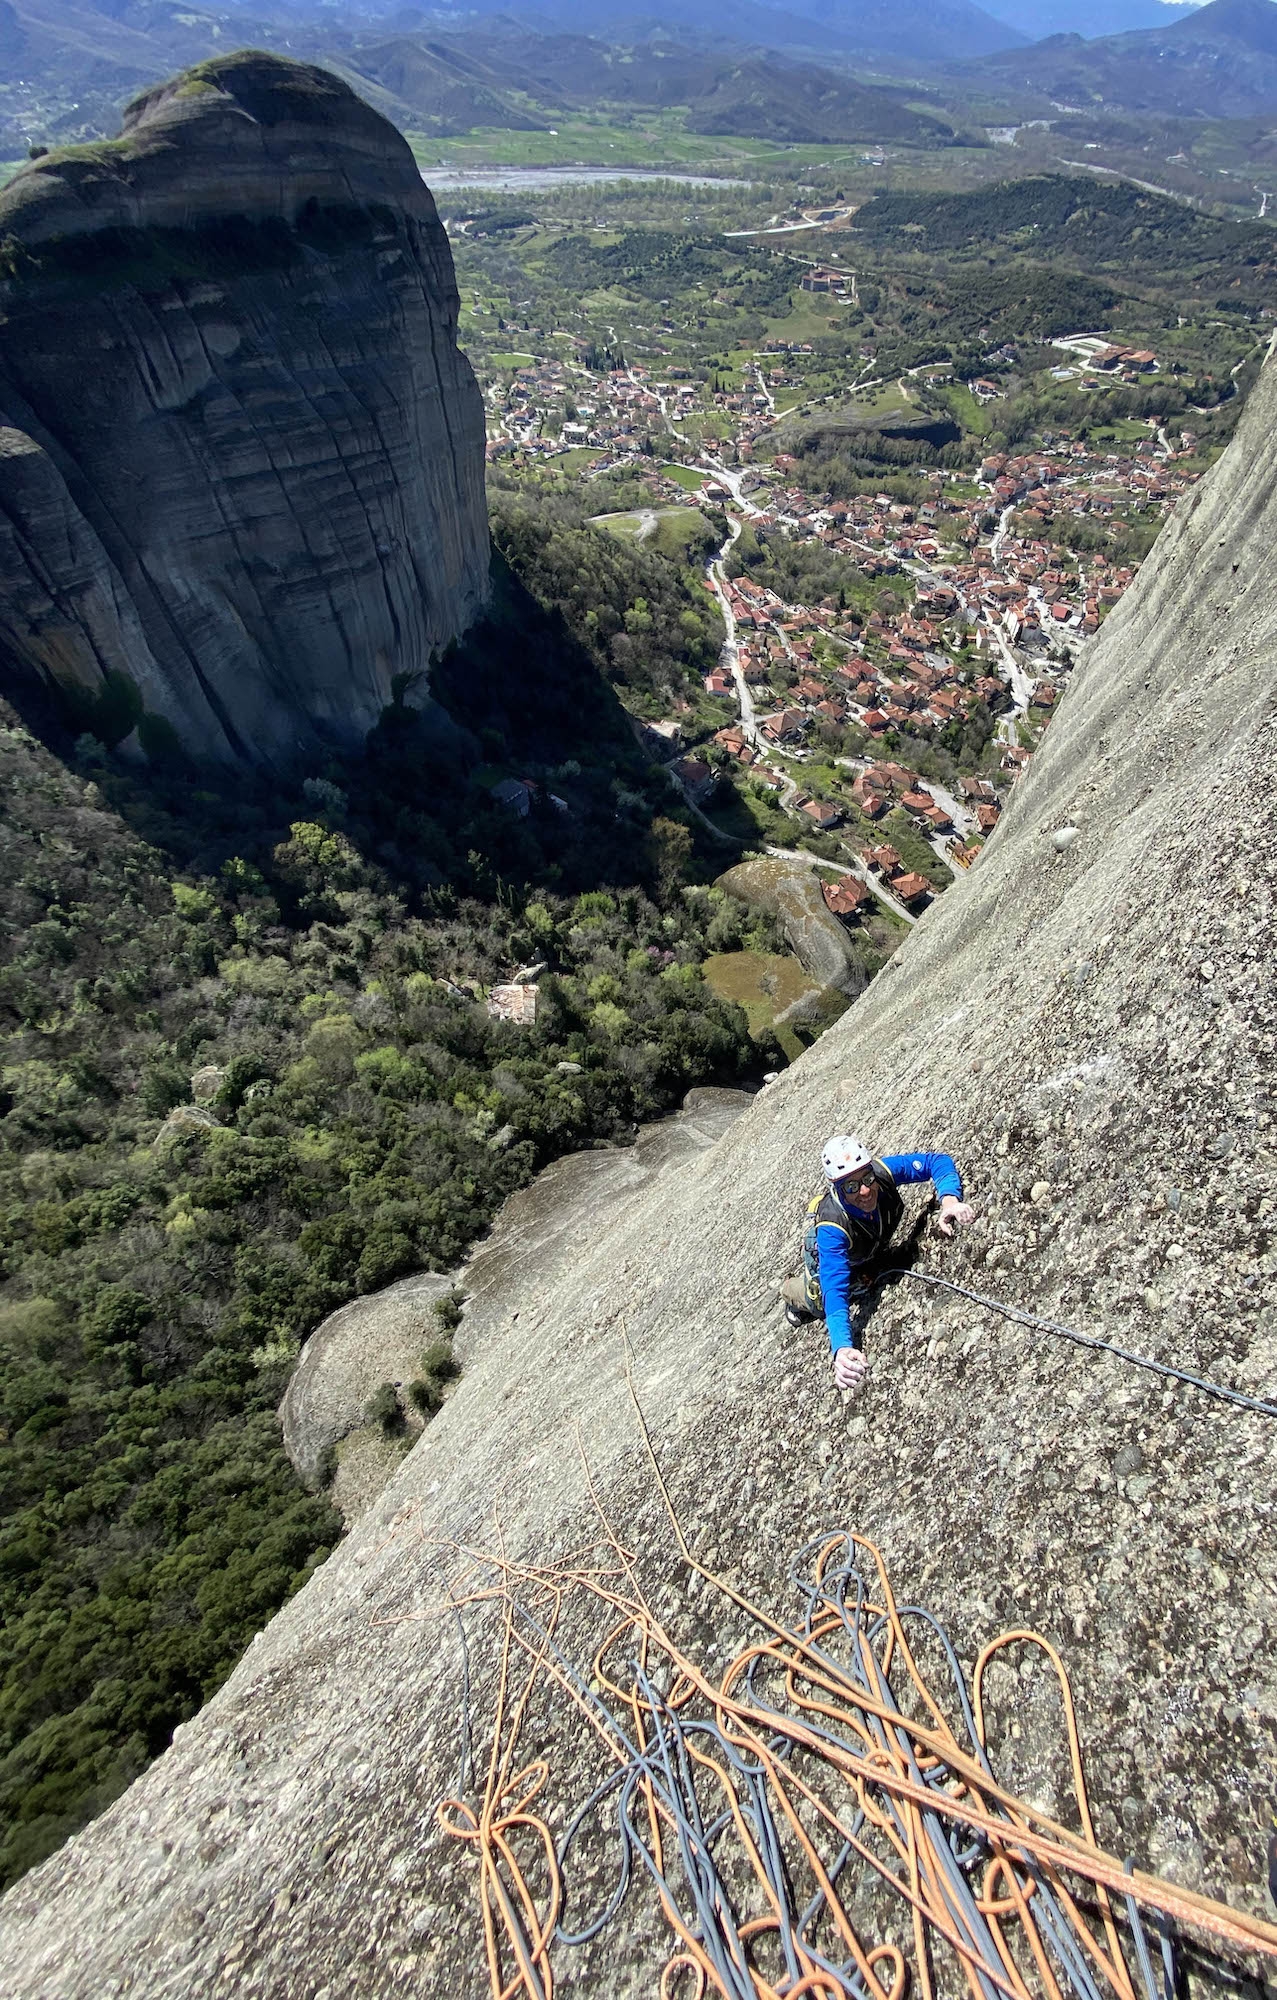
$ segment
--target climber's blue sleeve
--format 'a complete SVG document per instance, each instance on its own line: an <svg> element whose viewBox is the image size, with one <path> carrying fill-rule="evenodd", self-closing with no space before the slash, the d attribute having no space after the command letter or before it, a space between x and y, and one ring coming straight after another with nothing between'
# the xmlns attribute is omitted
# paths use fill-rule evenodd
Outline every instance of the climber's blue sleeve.
<svg viewBox="0 0 1277 2000"><path fill-rule="evenodd" d="M910 1185L930 1180L941 1199L950 1195L961 1200L963 1192L962 1182L954 1160L948 1155L937 1152L917 1152L919 1153L883 1156L883 1162L891 1173L897 1185Z"/></svg>
<svg viewBox="0 0 1277 2000"><path fill-rule="evenodd" d="M820 1224L816 1232L819 1281L826 1323L832 1351L858 1345L851 1323L849 1303L852 1277L852 1265L846 1232L835 1225Z"/></svg>

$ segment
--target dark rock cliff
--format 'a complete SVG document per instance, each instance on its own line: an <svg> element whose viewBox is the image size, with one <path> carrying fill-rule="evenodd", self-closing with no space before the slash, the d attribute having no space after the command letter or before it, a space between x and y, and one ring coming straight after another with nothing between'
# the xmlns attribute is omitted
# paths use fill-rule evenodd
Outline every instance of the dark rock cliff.
<svg viewBox="0 0 1277 2000"><path fill-rule="evenodd" d="M246 53L210 62L140 97L126 112L120 140L52 155L24 169L0 196L0 676L19 700L24 682L56 682L88 718L109 703L120 727L141 710L141 744L153 749L176 737L196 754L274 764L367 731L403 675L422 696L432 652L466 627L484 601L488 570L481 397L455 339L458 302L448 241L405 140L333 75L273 56Z"/></svg>
<svg viewBox="0 0 1277 2000"><path fill-rule="evenodd" d="M707 1634L708 1602L678 1563L625 1391L624 1352L693 1546L766 1608L792 1617L788 1556L832 1520L879 1543L901 1594L943 1618L965 1662L1004 1627L1033 1624L1062 1649L1077 1695L1099 1838L1107 1848L1259 1913L1277 1762L1277 1594L1271 1533L1277 1490L1272 1422L908 1284L889 1291L870 1326L867 1386L851 1403L835 1394L821 1336L785 1327L778 1301L825 1136L851 1127L883 1147L941 1145L958 1155L979 1220L955 1245L928 1240L923 1265L1032 1311L1277 1399L1273 932L1277 895L1270 803L1277 789L1276 364L1267 363L1226 457L1175 515L1139 579L1080 666L1045 744L977 867L928 912L860 1002L705 1152L500 1269L466 1312L459 1388L350 1537L258 1639L228 1684L123 1798L0 1904L2 1990L52 1996L487 1993L474 1858L436 1833L433 1803L456 1783L461 1660L453 1623L431 1614L465 1566L452 1548L501 1536L512 1559L565 1559L598 1539L582 1455L662 1614L708 1653L742 1637L735 1613ZM652 1994L668 1945L634 1896L590 1955L565 1961L578 1992ZM1053 1744L1026 1726L1010 1750L1013 1782L1047 1809L1069 1809ZM479 1606L470 1615L470 1674L482 1762L497 1638ZM585 1727L567 1704L525 1750L550 1762L552 1797Z"/></svg>

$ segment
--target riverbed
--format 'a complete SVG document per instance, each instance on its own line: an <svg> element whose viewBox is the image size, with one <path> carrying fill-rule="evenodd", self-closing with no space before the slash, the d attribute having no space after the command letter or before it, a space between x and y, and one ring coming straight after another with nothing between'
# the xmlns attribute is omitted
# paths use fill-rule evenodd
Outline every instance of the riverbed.
<svg viewBox="0 0 1277 2000"><path fill-rule="evenodd" d="M567 166L544 166L525 168L440 167L422 169L422 177L434 192L459 189L505 192L550 188L561 185L594 184L631 181L668 182L686 186L731 188L752 186L751 181L733 177L634 167L599 167L582 164Z"/></svg>

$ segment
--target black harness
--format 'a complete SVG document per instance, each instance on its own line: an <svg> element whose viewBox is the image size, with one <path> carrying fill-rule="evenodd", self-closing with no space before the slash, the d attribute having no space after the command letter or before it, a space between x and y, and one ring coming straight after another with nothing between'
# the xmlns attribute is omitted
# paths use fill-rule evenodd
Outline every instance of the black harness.
<svg viewBox="0 0 1277 2000"><path fill-rule="evenodd" d="M879 1186L878 1202L874 1213L863 1213L844 1204L835 1190L830 1189L815 1209L816 1226L829 1225L840 1228L847 1237L850 1260L853 1267L868 1260L889 1241L904 1212L904 1201L888 1168L881 1161L874 1159L872 1169Z"/></svg>

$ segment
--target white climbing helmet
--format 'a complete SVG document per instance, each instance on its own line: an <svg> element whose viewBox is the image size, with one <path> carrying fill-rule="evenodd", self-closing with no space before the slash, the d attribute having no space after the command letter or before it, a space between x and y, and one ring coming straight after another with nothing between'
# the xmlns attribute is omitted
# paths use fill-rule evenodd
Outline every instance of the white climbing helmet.
<svg viewBox="0 0 1277 2000"><path fill-rule="evenodd" d="M826 1179L833 1184L871 1165L873 1157L859 1138L849 1135L838 1135L829 1139L822 1152L821 1163Z"/></svg>

